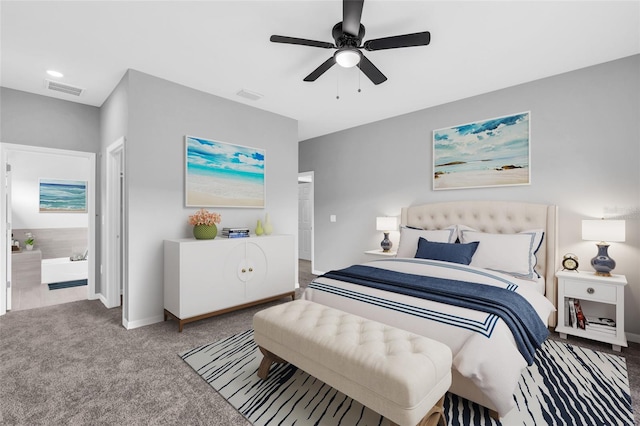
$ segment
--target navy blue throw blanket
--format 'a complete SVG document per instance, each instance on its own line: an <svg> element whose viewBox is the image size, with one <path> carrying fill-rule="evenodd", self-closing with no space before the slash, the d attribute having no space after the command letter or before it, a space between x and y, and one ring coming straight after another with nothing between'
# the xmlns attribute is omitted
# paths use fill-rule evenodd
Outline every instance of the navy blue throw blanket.
<svg viewBox="0 0 640 426"><path fill-rule="evenodd" d="M547 328L531 305L519 294L513 291L489 285L404 273L362 265L355 265L344 269L331 271L322 276L325 277L379 289L475 310L497 315L505 322L512 332L519 350L529 365L533 364L535 351L547 337L549 333Z"/></svg>

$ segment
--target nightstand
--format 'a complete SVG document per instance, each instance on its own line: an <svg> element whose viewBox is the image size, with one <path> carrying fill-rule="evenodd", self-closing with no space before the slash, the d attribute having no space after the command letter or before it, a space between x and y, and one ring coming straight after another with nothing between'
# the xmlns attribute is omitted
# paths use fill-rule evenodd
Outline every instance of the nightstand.
<svg viewBox="0 0 640 426"><path fill-rule="evenodd" d="M558 325L555 329L564 340L569 335L577 336L612 344L613 351L621 351L621 346L628 347L624 326L624 288L627 283L626 277L622 275L613 275L609 277L596 276L593 272L580 271L559 271L555 274L558 279ZM612 332L582 329L578 327L573 327L569 321L569 310L568 299L579 299L584 316L610 318L615 320L616 326L611 328Z"/></svg>
<svg viewBox="0 0 640 426"><path fill-rule="evenodd" d="M395 257L398 251L394 250L390 250L387 252L385 252L381 249L376 249L378 250L373 250L365 251L366 254L379 256L390 257Z"/></svg>

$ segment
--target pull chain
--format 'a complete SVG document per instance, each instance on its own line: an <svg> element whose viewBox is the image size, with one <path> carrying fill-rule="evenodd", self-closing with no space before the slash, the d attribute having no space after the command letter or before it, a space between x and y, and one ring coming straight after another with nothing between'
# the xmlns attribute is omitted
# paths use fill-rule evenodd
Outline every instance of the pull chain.
<svg viewBox="0 0 640 426"><path fill-rule="evenodd" d="M338 100L340 99L339 92L339 73L336 73L336 100Z"/></svg>

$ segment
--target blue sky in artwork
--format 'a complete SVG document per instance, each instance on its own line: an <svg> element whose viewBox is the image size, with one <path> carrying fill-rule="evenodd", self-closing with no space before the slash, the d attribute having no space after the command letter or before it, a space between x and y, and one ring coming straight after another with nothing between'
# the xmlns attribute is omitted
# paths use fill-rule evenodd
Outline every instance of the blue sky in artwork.
<svg viewBox="0 0 640 426"><path fill-rule="evenodd" d="M529 147L529 113L523 113L471 123L434 131L434 165L445 164L454 161L482 161L513 158L523 158L528 157Z"/></svg>
<svg viewBox="0 0 640 426"><path fill-rule="evenodd" d="M187 137L187 166L190 172L209 174L221 174L246 177L263 178L265 162L264 150L236 145L229 144L193 137Z"/></svg>

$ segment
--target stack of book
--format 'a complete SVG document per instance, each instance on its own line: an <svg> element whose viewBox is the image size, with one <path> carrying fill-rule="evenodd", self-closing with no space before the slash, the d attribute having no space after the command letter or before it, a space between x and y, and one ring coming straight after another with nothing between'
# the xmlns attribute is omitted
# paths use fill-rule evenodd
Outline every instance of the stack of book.
<svg viewBox="0 0 640 426"><path fill-rule="evenodd" d="M579 299L568 298L567 300L569 316L569 321L570 325L574 328L586 329L586 319L582 310Z"/></svg>
<svg viewBox="0 0 640 426"><path fill-rule="evenodd" d="M222 231L222 237L225 238L237 238L248 237L250 236L250 232L249 228L241 227L231 227L229 228L225 227Z"/></svg>
<svg viewBox="0 0 640 426"><path fill-rule="evenodd" d="M613 335L617 334L616 333L616 324L614 320L609 318L598 317L586 316L586 330L593 331L601 332Z"/></svg>
<svg viewBox="0 0 640 426"><path fill-rule="evenodd" d="M579 299L568 298L566 299L567 307L566 311L565 324L569 325L574 328L578 328L588 331L592 331L604 333L612 335L616 335L616 324L614 320L609 318L590 316L584 314Z"/></svg>

